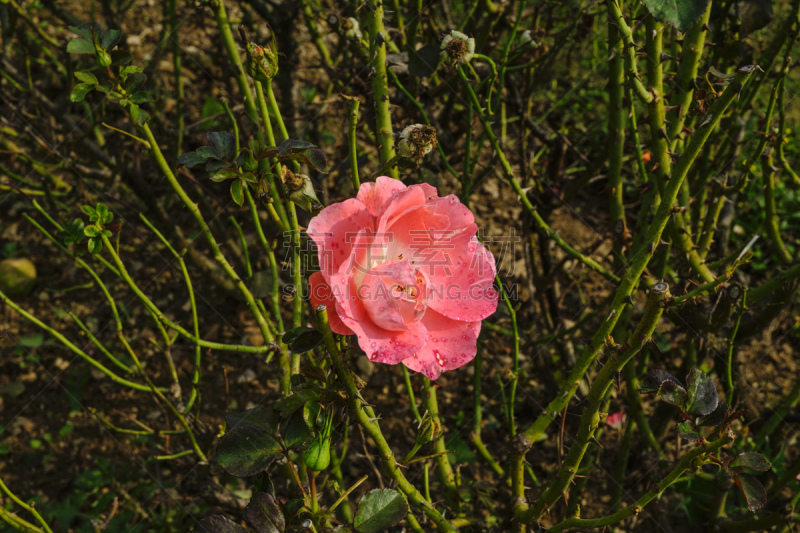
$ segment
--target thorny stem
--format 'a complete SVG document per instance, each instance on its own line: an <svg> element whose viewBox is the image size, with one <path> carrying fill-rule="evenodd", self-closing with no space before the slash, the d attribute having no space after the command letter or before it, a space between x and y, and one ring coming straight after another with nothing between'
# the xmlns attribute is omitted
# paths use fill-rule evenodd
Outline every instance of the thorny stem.
<svg viewBox="0 0 800 533"><path fill-rule="evenodd" d="M448 458L447 449L445 442L445 433L443 430L434 443L437 465L437 471L440 482L446 491L446 499L449 505L453 507L458 507L459 497L455 479L455 475ZM424 395L424 403L433 421L441 428L443 428L439 414L438 402L436 390L436 386L427 377L423 377Z"/></svg>
<svg viewBox="0 0 800 533"><path fill-rule="evenodd" d="M350 161L351 177L354 193L358 192L360 188L360 182L358 166L357 137L357 129L359 113L360 100L356 97L341 95L340 96L350 101L349 116L348 143L348 152Z"/></svg>
<svg viewBox="0 0 800 533"><path fill-rule="evenodd" d="M733 441L733 435L726 435L718 439L695 448L685 455L675 468L663 479L656 485L657 490L650 490L640 498L632 505L610 515L601 518L593 519L570 518L559 523L549 529L547 533L561 533L572 528L586 529L591 528L601 528L621 521L636 515L651 501L658 497L688 469L692 466L695 459L707 454L712 453Z"/></svg>
<svg viewBox="0 0 800 533"><path fill-rule="evenodd" d="M394 137L391 117L386 62L386 43L390 38L384 26L384 8L381 0L367 0L366 5L369 21L369 38L371 65L375 69L372 78L372 88L376 118L376 135L379 146L380 160L385 163L395 157ZM398 179L398 170L391 167L388 171L388 176Z"/></svg>
<svg viewBox="0 0 800 533"><path fill-rule="evenodd" d="M456 533L456 529L435 509L427 502L422 494L412 485L408 481L400 469L392 451L381 430L372 408L362 402L360 393L354 381L352 373L343 361L328 320L327 311L324 306L319 306L316 310L319 328L323 336L323 341L339 377L344 383L347 393L347 399L351 414L371 437L379 448L381 460L389 474L410 502L421 509L434 523L439 531L445 533Z"/></svg>
<svg viewBox="0 0 800 533"><path fill-rule="evenodd" d="M471 436L473 444L481 456L497 475L503 477L504 473L503 469L492 456L482 440L481 434L482 430L482 419L481 390L482 370L483 347L479 344L477 348L477 352L474 361L474 402L475 404L473 422L473 431Z"/></svg>
<svg viewBox="0 0 800 533"><path fill-rule="evenodd" d="M522 434L528 442L536 442L550 424L564 408L574 395L581 381L597 356L607 337L612 331L631 294L638 285L640 278L648 264L672 213L672 207L680 187L690 168L712 131L719 122L722 115L736 96L741 85L748 79L756 67L744 67L739 69L733 82L713 104L710 113L712 119L698 128L688 144L686 150L673 171L672 177L666 186L660 205L653 218L644 241L631 255L631 261L615 293L610 307L611 311L590 342L583 351L560 392L550 403L545 410ZM512 453L509 459L515 498L524 498L522 479L514 479L515 474L523 471L524 454ZM796 271L793 276L800 276L800 264Z"/></svg>
<svg viewBox="0 0 800 533"><path fill-rule="evenodd" d="M579 425L578 434L572 443L556 478L530 509L525 509L525 505L521 503L515 506L515 515L521 522L528 523L541 517L545 510L551 507L566 489L574 477L600 421L599 411L607 391L613 383L617 373L634 357L649 340L655 329L663 310L662 303L666 301L669 295L667 283L659 282L651 287L641 320L622 349L616 354L612 352L592 384L587 399L588 404L583 411Z"/></svg>

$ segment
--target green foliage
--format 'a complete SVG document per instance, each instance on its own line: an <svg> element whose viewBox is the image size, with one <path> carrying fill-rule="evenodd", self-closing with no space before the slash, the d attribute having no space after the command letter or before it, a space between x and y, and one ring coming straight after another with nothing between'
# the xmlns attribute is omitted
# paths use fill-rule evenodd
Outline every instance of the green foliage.
<svg viewBox="0 0 800 533"><path fill-rule="evenodd" d="M666 22L682 32L686 32L698 21L711 0L642 0L648 9L656 19L661 21Z"/></svg>
<svg viewBox="0 0 800 533"><path fill-rule="evenodd" d="M405 517L409 510L407 502L399 492L393 489L376 489L365 494L359 504L355 517L354 524L355 530L359 533L377 533L396 524Z"/></svg>

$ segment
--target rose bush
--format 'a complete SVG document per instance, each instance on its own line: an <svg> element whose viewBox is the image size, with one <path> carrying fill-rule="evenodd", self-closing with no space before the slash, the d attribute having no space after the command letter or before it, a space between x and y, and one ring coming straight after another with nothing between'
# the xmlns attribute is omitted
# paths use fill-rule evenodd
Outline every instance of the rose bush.
<svg viewBox="0 0 800 533"><path fill-rule="evenodd" d="M326 207L310 222L307 232L317 247L320 271L310 275L310 298L314 306L325 304L328 309L332 331L341 334L355 334L361 347L372 361L390 364L402 363L411 370L421 372L431 379L437 379L443 371L455 369L469 362L475 355L481 321L496 311L498 294L493 285L496 270L493 256L477 239L473 213L453 195L440 198L435 188L426 184L406 186L401 182L388 177L379 177L376 182L362 184L357 197Z"/></svg>

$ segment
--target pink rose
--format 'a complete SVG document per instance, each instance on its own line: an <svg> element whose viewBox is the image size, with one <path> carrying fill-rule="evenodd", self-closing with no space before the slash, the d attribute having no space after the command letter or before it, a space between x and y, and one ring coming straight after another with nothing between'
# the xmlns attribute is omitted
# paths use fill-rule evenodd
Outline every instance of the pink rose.
<svg viewBox="0 0 800 533"><path fill-rule="evenodd" d="M376 182L362 184L357 197L326 207L311 221L307 231L317 246L321 271L310 275L310 297L313 305L326 304L332 330L340 334L355 334L361 347L372 361L393 364L401 363L435 380L443 371L458 368L474 358L482 320L496 311L498 294L493 285L496 271L493 256L476 238L477 227L472 212L453 195L440 198L435 188L426 184L408 186L389 177L379 177Z"/></svg>

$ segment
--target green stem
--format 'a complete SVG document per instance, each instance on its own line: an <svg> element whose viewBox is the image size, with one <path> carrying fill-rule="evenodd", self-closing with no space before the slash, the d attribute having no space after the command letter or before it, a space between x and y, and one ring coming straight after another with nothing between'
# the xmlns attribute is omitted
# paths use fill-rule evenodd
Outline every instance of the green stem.
<svg viewBox="0 0 800 533"><path fill-rule="evenodd" d="M15 503L34 516L36 520L42 527L42 529L48 533L52 533L52 531L48 524L42 517L39 512L35 509L33 505L28 505L15 495L5 484L0 477L0 491L5 494ZM28 524L24 520L20 519L18 521L22 526L22 523Z"/></svg>
<svg viewBox="0 0 800 533"><path fill-rule="evenodd" d="M316 309L318 326L323 335L324 343L339 377L344 383L347 394L347 399L351 414L375 442L380 452L381 459L390 477L396 482L399 489L408 499L412 504L420 508L434 523L439 531L443 533L456 533L456 529L432 506L414 486L409 483L400 469L392 451L382 432L378 421L372 408L364 403L359 399L361 395L354 381L352 372L343 361L334 336L331 330L325 306L320 306Z"/></svg>
<svg viewBox="0 0 800 533"><path fill-rule="evenodd" d="M481 391L482 369L483 346L479 344L477 348L477 352L474 361L474 402L475 404L473 422L472 443L478 451L480 455L498 476L503 476L504 472L502 468L492 456L484 444L481 437L482 429L482 418Z"/></svg>
<svg viewBox="0 0 800 533"><path fill-rule="evenodd" d="M183 254L179 254L172 246L169 242L141 212L139 217L161 241L170 252L171 252L178 262L187 288L192 316L193 332L196 339L200 339L199 326L199 321L197 311L196 301L191 278L183 258ZM192 380L192 391L185 407L185 412L190 412L192 407L198 396L201 376L201 368L202 354L201 345L195 341L195 353L194 370Z"/></svg>
<svg viewBox="0 0 800 533"><path fill-rule="evenodd" d="M447 449L445 442L445 433L443 430L434 443L434 450L437 455L436 459L437 463L437 471L441 485L446 489L446 502L452 507L457 507L459 499L458 494L458 489L456 485L454 472L448 458ZM439 414L438 402L436 390L436 386L427 377L423 377L424 391L424 402L429 414L434 422L441 428L443 427Z"/></svg>
<svg viewBox="0 0 800 533"><path fill-rule="evenodd" d="M414 394L409 372L405 365L400 365L402 368L405 383L408 395L409 395L409 401L412 412L418 424L422 422L422 417L419 412Z"/></svg>
<svg viewBox="0 0 800 533"><path fill-rule="evenodd" d="M629 82L636 93L645 103L649 103L654 99L654 95L644 86L639 76L636 61L636 49L633 39L633 34L631 29L624 20L620 7L615 0L607 0L610 22L616 26L624 44L625 53L625 63Z"/></svg>
<svg viewBox="0 0 800 533"><path fill-rule="evenodd" d="M515 516L524 523L528 523L541 517L545 510L551 507L569 485L576 473L600 421L599 412L606 393L613 383L617 374L641 349L649 340L655 329L663 310L662 304L669 296L667 283L659 282L652 286L640 322L629 338L621 352L611 355L597 375L590 389L587 400L588 404L583 411L579 425L578 434L572 443L556 478L530 509L524 509L524 504L515 505Z"/></svg>
<svg viewBox="0 0 800 533"><path fill-rule="evenodd" d="M687 453L673 470L652 489L642 496L632 505L610 515L601 518L593 519L570 518L559 523L549 529L547 533L561 533L572 528L586 529L591 528L601 528L621 521L636 515L651 501L658 497L688 469L692 466L695 459L714 452L733 440L731 436L726 435L719 439L697 447Z"/></svg>
<svg viewBox="0 0 800 533"><path fill-rule="evenodd" d="M391 116L386 63L386 41L390 38L384 26L384 8L381 0L366 0L369 20L369 36L371 65L374 70L372 77L372 89L376 119L376 131L380 160L384 163L393 159L395 155L394 138ZM399 175L397 168L390 168L387 176L397 179Z"/></svg>
<svg viewBox="0 0 800 533"><path fill-rule="evenodd" d="M357 139L357 130L360 102L359 98L340 95L350 101L348 139L348 149L351 171L351 178L355 194L360 190L360 182L358 166Z"/></svg>

